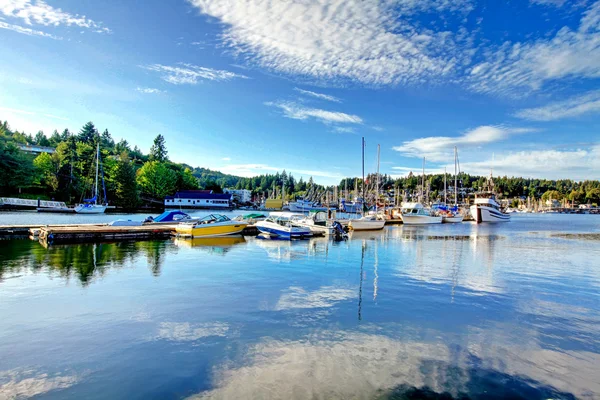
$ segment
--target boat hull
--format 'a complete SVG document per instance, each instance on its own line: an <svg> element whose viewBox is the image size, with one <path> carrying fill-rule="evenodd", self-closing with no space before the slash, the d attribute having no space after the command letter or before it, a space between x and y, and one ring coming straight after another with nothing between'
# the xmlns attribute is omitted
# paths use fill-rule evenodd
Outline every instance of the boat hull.
<svg viewBox="0 0 600 400"><path fill-rule="evenodd" d="M247 225L248 224L240 222L233 224L227 224L223 225L213 224L200 225L196 226L189 224L180 224L175 228L176 232L179 236L196 238L209 237L217 237L241 234Z"/></svg>
<svg viewBox="0 0 600 400"><path fill-rule="evenodd" d="M384 229L385 224L385 220L376 220L372 221L362 220L351 220L348 225L349 229L355 231L378 230Z"/></svg>
<svg viewBox="0 0 600 400"><path fill-rule="evenodd" d="M470 207L471 214L477 223L498 222L506 222L510 221L510 215L499 211L493 208L488 207L479 205L474 205Z"/></svg>
<svg viewBox="0 0 600 400"><path fill-rule="evenodd" d="M107 208L107 206L105 205L85 204L81 204L75 207L75 212L79 214L100 214L104 213Z"/></svg>
<svg viewBox="0 0 600 400"><path fill-rule="evenodd" d="M408 225L421 225L438 224L442 223L442 217L440 216L413 215L412 215L402 215L403 224Z"/></svg>
<svg viewBox="0 0 600 400"><path fill-rule="evenodd" d="M260 222L255 225L258 230L262 233L271 236L288 239L300 239L312 236L311 230L309 228L299 227L288 227L280 226L276 224L264 222Z"/></svg>
<svg viewBox="0 0 600 400"><path fill-rule="evenodd" d="M447 217L443 217L442 220L443 223L462 223L464 219L464 217L460 215L460 216Z"/></svg>

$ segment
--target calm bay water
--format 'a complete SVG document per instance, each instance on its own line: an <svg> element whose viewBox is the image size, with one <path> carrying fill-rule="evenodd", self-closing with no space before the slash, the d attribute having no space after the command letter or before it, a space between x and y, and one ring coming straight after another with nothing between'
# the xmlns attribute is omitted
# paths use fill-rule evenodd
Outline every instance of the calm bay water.
<svg viewBox="0 0 600 400"><path fill-rule="evenodd" d="M179 240L44 247L26 240L0 242L0 398L18 397L92 399L206 398L211 399L329 399L436 398L434 393L446 393L456 398L600 399L600 240L576 233L600 233L600 216L518 215L510 223L494 225L461 224L424 227L394 226L381 232L355 234L346 242L335 243L324 239L290 242L238 238ZM0 214L0 225L9 218Z"/></svg>

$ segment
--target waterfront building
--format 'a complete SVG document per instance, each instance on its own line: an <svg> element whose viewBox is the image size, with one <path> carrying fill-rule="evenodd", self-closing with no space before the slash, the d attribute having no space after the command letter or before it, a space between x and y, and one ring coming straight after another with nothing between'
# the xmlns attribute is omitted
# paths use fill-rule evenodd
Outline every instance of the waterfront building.
<svg viewBox="0 0 600 400"><path fill-rule="evenodd" d="M174 195L165 197L164 202L165 208L232 208L232 194L226 193L221 194L215 193L211 190L187 190L178 192Z"/></svg>

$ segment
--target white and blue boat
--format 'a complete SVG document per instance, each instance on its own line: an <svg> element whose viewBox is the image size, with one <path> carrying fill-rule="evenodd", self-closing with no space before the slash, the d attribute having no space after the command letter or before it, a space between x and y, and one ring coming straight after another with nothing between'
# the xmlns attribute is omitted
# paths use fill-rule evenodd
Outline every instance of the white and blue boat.
<svg viewBox="0 0 600 400"><path fill-rule="evenodd" d="M298 215L290 212L273 212L265 220L257 222L255 225L258 230L263 234L284 239L300 239L312 236L310 228L306 227L295 226L292 221L293 219L298 217Z"/></svg>
<svg viewBox="0 0 600 400"><path fill-rule="evenodd" d="M322 207L319 203L310 201L308 200L300 199L288 204L290 212L300 212L305 213L303 212L320 211L326 211L328 207Z"/></svg>
<svg viewBox="0 0 600 400"><path fill-rule="evenodd" d="M339 207L340 211L347 213L354 214L359 214L363 212L364 210L364 202L360 199L354 199L356 200L350 202L345 200L346 199L341 199Z"/></svg>

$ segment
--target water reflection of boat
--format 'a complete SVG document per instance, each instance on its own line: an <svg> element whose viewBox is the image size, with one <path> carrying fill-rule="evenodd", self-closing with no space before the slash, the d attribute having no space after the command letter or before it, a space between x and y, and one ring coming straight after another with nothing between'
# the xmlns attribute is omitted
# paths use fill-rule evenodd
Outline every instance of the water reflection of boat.
<svg viewBox="0 0 600 400"><path fill-rule="evenodd" d="M275 259L281 261L290 261L293 259L299 259L306 258L308 254L308 249L303 242L292 241L269 236L262 236L260 235L252 242L266 251L269 258Z"/></svg>
<svg viewBox="0 0 600 400"><path fill-rule="evenodd" d="M177 246L193 248L194 247L229 247L246 242L245 238L240 235L233 235L235 236L217 237L187 238L177 238L173 241Z"/></svg>

